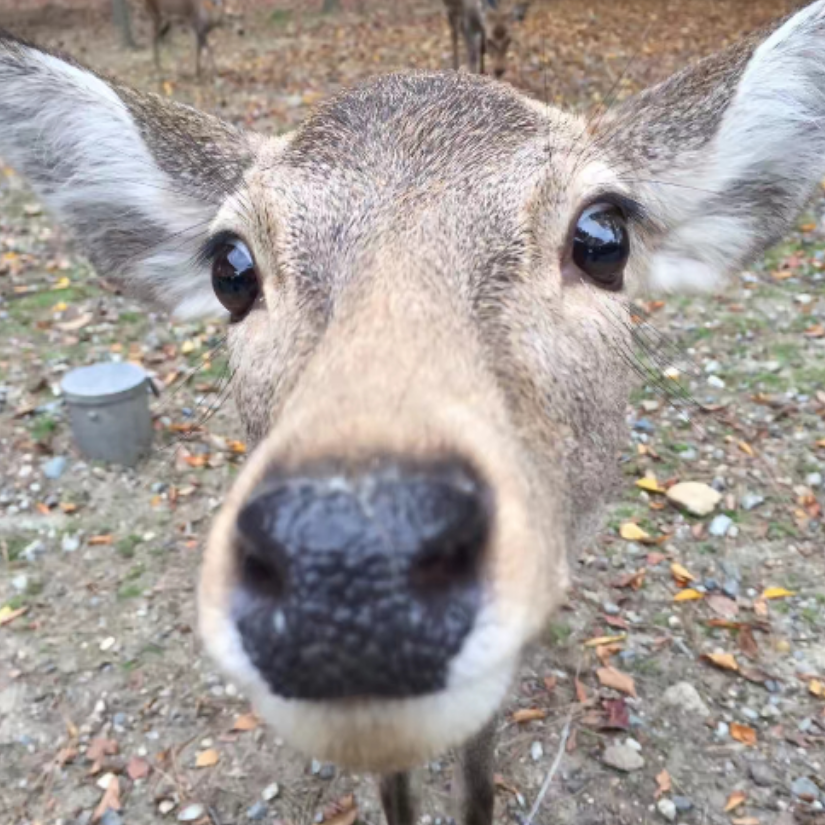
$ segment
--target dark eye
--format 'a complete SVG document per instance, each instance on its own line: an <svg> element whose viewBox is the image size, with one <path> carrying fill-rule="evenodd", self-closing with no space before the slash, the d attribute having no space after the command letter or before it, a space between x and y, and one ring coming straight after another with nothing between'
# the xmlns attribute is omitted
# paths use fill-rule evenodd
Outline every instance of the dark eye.
<svg viewBox="0 0 825 825"><path fill-rule="evenodd" d="M249 312L259 294L260 286L256 267L250 251L240 239L229 239L219 247L213 259L212 270L212 283L215 294L219 301L230 313L234 320L240 320Z"/></svg>
<svg viewBox="0 0 825 825"><path fill-rule="evenodd" d="M629 256L630 245L625 216L618 207L609 203L598 203L586 208L578 218L573 239L572 257L575 265L597 285L605 289L616 291L622 289L624 269Z"/></svg>

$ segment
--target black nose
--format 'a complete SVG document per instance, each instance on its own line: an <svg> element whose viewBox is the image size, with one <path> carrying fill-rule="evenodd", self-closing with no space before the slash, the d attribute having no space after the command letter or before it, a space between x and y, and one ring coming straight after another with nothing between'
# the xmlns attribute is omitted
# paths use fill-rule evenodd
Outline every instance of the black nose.
<svg viewBox="0 0 825 825"><path fill-rule="evenodd" d="M480 569L490 527L491 495L475 473L457 464L410 468L395 464L355 474L331 473L267 478L237 517L237 542L241 582L235 598L235 618L246 653L276 695L315 700L373 696L400 697L430 693L445 687L449 666L472 627L481 597Z"/></svg>

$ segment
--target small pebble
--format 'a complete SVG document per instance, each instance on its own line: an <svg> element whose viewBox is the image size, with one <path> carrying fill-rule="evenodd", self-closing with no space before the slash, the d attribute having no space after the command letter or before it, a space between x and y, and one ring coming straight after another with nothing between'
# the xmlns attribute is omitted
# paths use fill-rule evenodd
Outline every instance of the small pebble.
<svg viewBox="0 0 825 825"><path fill-rule="evenodd" d="M61 548L63 552L69 553L74 552L80 548L81 542L79 537L74 534L66 534L62 537L61 544Z"/></svg>
<svg viewBox="0 0 825 825"><path fill-rule="evenodd" d="M692 800L688 797L682 796L674 796L672 798L676 808L679 813L686 813L693 809L694 805Z"/></svg>
<svg viewBox="0 0 825 825"><path fill-rule="evenodd" d="M708 385L715 388L721 389L725 388L726 384L722 379L715 375L711 375L707 380Z"/></svg>
<svg viewBox="0 0 825 825"><path fill-rule="evenodd" d="M318 775L323 780L329 781L333 779L336 773L336 769L334 765L328 763L323 765Z"/></svg>
<svg viewBox="0 0 825 825"><path fill-rule="evenodd" d="M279 792L279 785L274 782L264 788L261 795L264 801L268 802L274 799L278 796Z"/></svg>
<svg viewBox="0 0 825 825"><path fill-rule="evenodd" d="M645 766L645 759L635 750L624 745L618 745L614 744L605 749L602 758L605 764L618 770L625 772L630 772L639 770Z"/></svg>
<svg viewBox="0 0 825 825"><path fill-rule="evenodd" d="M749 774L754 783L761 787L768 787L776 783L776 774L772 768L765 762L752 762L748 767Z"/></svg>
<svg viewBox="0 0 825 825"><path fill-rule="evenodd" d="M166 799L161 801L158 805L158 809L161 814L165 815L171 812L175 808L176 804L173 800Z"/></svg>
<svg viewBox="0 0 825 825"><path fill-rule="evenodd" d="M818 487L822 485L823 478L821 472L815 472L809 473L806 477L806 484L810 487Z"/></svg>
<svg viewBox="0 0 825 825"><path fill-rule="evenodd" d="M680 682L666 689L663 695L664 702L671 707L699 716L704 719L711 715L709 708L703 700L695 687L691 684L687 682Z"/></svg>
<svg viewBox="0 0 825 825"><path fill-rule="evenodd" d="M715 729L714 733L717 739L726 739L729 735L730 730L728 724L723 721L719 721Z"/></svg>
<svg viewBox="0 0 825 825"><path fill-rule="evenodd" d="M114 646L116 641L115 637L110 636L103 640L99 645L99 649L104 652L110 650Z"/></svg>
<svg viewBox="0 0 825 825"><path fill-rule="evenodd" d="M535 762L539 761L542 757L544 753L542 744L538 741L534 741L531 745L530 752L531 757Z"/></svg>
<svg viewBox="0 0 825 825"><path fill-rule="evenodd" d="M45 463L43 467L43 473L48 479L55 480L59 479L63 474L68 464L67 458L60 456L55 456Z"/></svg>
<svg viewBox="0 0 825 825"><path fill-rule="evenodd" d="M624 741L624 745L638 752L642 752L642 745L636 740L629 737Z"/></svg>
<svg viewBox="0 0 825 825"><path fill-rule="evenodd" d="M724 581L722 589L725 595L731 598L736 599L739 593L740 586L738 580L729 578Z"/></svg>
<svg viewBox="0 0 825 825"><path fill-rule="evenodd" d="M178 821L187 822L198 820L205 814L205 810L204 806L198 803L192 803L183 808L179 813L177 817Z"/></svg>
<svg viewBox="0 0 825 825"><path fill-rule="evenodd" d="M248 808L246 814L248 819L253 820L260 820L266 817L268 811L266 803L261 801L256 801L253 805Z"/></svg>
<svg viewBox="0 0 825 825"><path fill-rule="evenodd" d="M676 820L677 809L675 803L670 799L665 797L660 799L657 803L657 809L662 816L664 818L668 821L672 822Z"/></svg>
<svg viewBox="0 0 825 825"><path fill-rule="evenodd" d="M619 614L620 610L619 606L612 602L607 601L602 603L602 608L605 614L609 615L614 616Z"/></svg>
<svg viewBox="0 0 825 825"><path fill-rule="evenodd" d="M803 797L818 800L820 793L819 787L809 777L799 777L792 782L791 787L792 794L797 797Z"/></svg>
<svg viewBox="0 0 825 825"><path fill-rule="evenodd" d="M728 516L724 514L719 514L713 518L708 529L709 534L716 537L722 537L726 535L733 523L732 519Z"/></svg>
<svg viewBox="0 0 825 825"><path fill-rule="evenodd" d="M122 825L123 820L119 813L109 807L99 820L99 825Z"/></svg>
<svg viewBox="0 0 825 825"><path fill-rule="evenodd" d="M740 502L741 506L744 510L749 511L761 505L765 501L764 497L753 493L746 493L742 498Z"/></svg>

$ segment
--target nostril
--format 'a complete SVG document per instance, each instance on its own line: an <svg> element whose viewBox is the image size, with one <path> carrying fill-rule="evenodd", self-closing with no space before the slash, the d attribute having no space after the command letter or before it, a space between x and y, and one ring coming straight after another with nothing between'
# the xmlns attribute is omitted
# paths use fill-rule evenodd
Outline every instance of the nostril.
<svg viewBox="0 0 825 825"><path fill-rule="evenodd" d="M286 592L288 564L287 552L274 533L275 520L274 503L269 496L261 496L247 504L240 512L237 519L237 549L240 558L241 580L245 588L250 592L275 598L281 598Z"/></svg>

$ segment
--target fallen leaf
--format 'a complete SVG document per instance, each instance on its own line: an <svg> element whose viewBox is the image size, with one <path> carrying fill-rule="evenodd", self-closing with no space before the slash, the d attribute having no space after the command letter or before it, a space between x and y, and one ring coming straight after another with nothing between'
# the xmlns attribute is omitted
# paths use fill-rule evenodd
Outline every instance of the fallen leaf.
<svg viewBox="0 0 825 825"><path fill-rule="evenodd" d="M761 596L761 598L770 600L771 599L783 598L793 596L796 594L782 587L770 587L765 589Z"/></svg>
<svg viewBox="0 0 825 825"><path fill-rule="evenodd" d="M619 643L615 643L607 645L600 645L595 648L596 655L600 662L605 666L609 666L609 660L611 656L623 650L623 644Z"/></svg>
<svg viewBox="0 0 825 825"><path fill-rule="evenodd" d="M636 524L632 522L626 522L620 526L620 536L624 539L630 541L644 541L652 539L650 535Z"/></svg>
<svg viewBox="0 0 825 825"><path fill-rule="evenodd" d="M747 797L746 793L742 791L735 791L729 796L724 809L725 812L730 812L742 805L745 801Z"/></svg>
<svg viewBox="0 0 825 825"><path fill-rule="evenodd" d="M759 651L757 643L750 627L746 625L740 628L738 636L738 644L741 651L750 659L755 660L759 658Z"/></svg>
<svg viewBox="0 0 825 825"><path fill-rule="evenodd" d="M748 726L734 722L730 724L730 734L732 738L749 746L755 746L757 743L757 734L756 730Z"/></svg>
<svg viewBox="0 0 825 825"><path fill-rule="evenodd" d="M86 758L93 763L90 769L90 774L94 775L100 772L106 756L113 756L118 754L119 748L118 742L115 740L98 737L92 739L85 753Z"/></svg>
<svg viewBox="0 0 825 825"><path fill-rule="evenodd" d="M667 491L662 487L654 476L645 476L634 483L639 488L646 491L651 492L664 494Z"/></svg>
<svg viewBox="0 0 825 825"><path fill-rule="evenodd" d="M697 600L701 600L703 598L703 594L696 590L691 588L687 588L674 595L673 601L678 602Z"/></svg>
<svg viewBox="0 0 825 825"><path fill-rule="evenodd" d="M740 818L733 818L731 821L731 825L760 825L760 820L755 817L742 817Z"/></svg>
<svg viewBox="0 0 825 825"><path fill-rule="evenodd" d="M609 626L624 630L627 630L629 626L627 620L619 616L603 615L602 618L605 623Z"/></svg>
<svg viewBox="0 0 825 825"><path fill-rule="evenodd" d="M749 456L754 458L755 454L753 449L746 441L741 440L737 442L738 448L743 452Z"/></svg>
<svg viewBox="0 0 825 825"><path fill-rule="evenodd" d="M578 702L584 704L588 702L589 698L585 687L583 683L577 678L575 680L575 689Z"/></svg>
<svg viewBox="0 0 825 825"><path fill-rule="evenodd" d="M88 541L89 546L111 545L113 542L113 536L110 534L91 536Z"/></svg>
<svg viewBox="0 0 825 825"><path fill-rule="evenodd" d="M614 689L631 696L635 698L637 697L634 680L631 676L620 671L612 667L604 667L596 669L596 674L599 681L603 686Z"/></svg>
<svg viewBox="0 0 825 825"><path fill-rule="evenodd" d="M735 671L739 671L739 666L733 654L722 652L716 652L708 654L704 654L701 658L705 659L721 669Z"/></svg>
<svg viewBox="0 0 825 825"><path fill-rule="evenodd" d="M662 794L669 793L672 789L672 780L667 770L664 769L655 777L658 787L654 797L658 799Z"/></svg>
<svg viewBox="0 0 825 825"><path fill-rule="evenodd" d="M758 597L753 601L753 608L754 612L757 616L764 617L768 617L768 609L767 602L764 598Z"/></svg>
<svg viewBox="0 0 825 825"><path fill-rule="evenodd" d="M28 606L24 606L14 609L8 605L4 605L0 610L0 627L4 626L11 623L16 619L28 612L29 608Z"/></svg>
<svg viewBox="0 0 825 825"><path fill-rule="evenodd" d="M825 684L817 679L812 679L808 684L808 689L811 694L818 697L825 697Z"/></svg>
<svg viewBox="0 0 825 825"><path fill-rule="evenodd" d="M119 781L118 777L113 775L106 788L101 799L92 816L92 822L98 822L108 810L120 811L121 809Z"/></svg>
<svg viewBox="0 0 825 825"><path fill-rule="evenodd" d="M687 569L677 562L673 562L671 565L671 573L674 579L680 584L688 582L695 581L695 578Z"/></svg>
<svg viewBox="0 0 825 825"><path fill-rule="evenodd" d="M136 756L133 756L127 764L126 771L130 779L135 780L146 778L150 771L150 765L146 760Z"/></svg>
<svg viewBox="0 0 825 825"><path fill-rule="evenodd" d="M740 665L739 672L742 677L756 684L763 684L773 677L762 669L757 667L752 667L745 665Z"/></svg>
<svg viewBox="0 0 825 825"><path fill-rule="evenodd" d="M89 325L94 318L93 313L85 312L73 319L62 322L55 323L54 326L59 330L65 332L72 332L80 330Z"/></svg>
<svg viewBox="0 0 825 825"><path fill-rule="evenodd" d="M246 714L242 714L236 718L231 729L233 731L250 731L255 729L259 726L260 721L254 713L250 713Z"/></svg>
<svg viewBox="0 0 825 825"><path fill-rule="evenodd" d="M645 568L641 568L633 573L629 574L614 582L612 586L621 589L630 588L637 592L642 586L644 582L646 574Z"/></svg>
<svg viewBox="0 0 825 825"><path fill-rule="evenodd" d="M511 718L514 723L524 723L532 721L544 719L547 715L547 711L542 709L534 708L526 708L518 710L513 713Z"/></svg>
<svg viewBox="0 0 825 825"><path fill-rule="evenodd" d="M718 615L729 619L735 617L738 613L739 608L737 602L729 597L717 594L713 594L707 598L706 602L712 611Z"/></svg>
<svg viewBox="0 0 825 825"><path fill-rule="evenodd" d="M231 440L226 443L228 448L232 453L244 455L247 451L247 447L245 443L241 441Z"/></svg>
<svg viewBox="0 0 825 825"><path fill-rule="evenodd" d="M603 704L607 714L607 719L600 725L601 729L622 730L626 730L630 729L629 709L623 697L618 699L605 700Z"/></svg>
<svg viewBox="0 0 825 825"><path fill-rule="evenodd" d="M220 758L219 752L215 749L211 748L197 754L195 765L198 768L205 768L214 766L219 762Z"/></svg>
<svg viewBox="0 0 825 825"><path fill-rule="evenodd" d="M658 552L652 552L647 554L646 559L646 563L650 566L656 566L669 557L666 554Z"/></svg>
<svg viewBox="0 0 825 825"><path fill-rule="evenodd" d="M627 638L627 633L623 633L612 636L604 636L591 638L582 644L586 647L597 647L623 641Z"/></svg>

